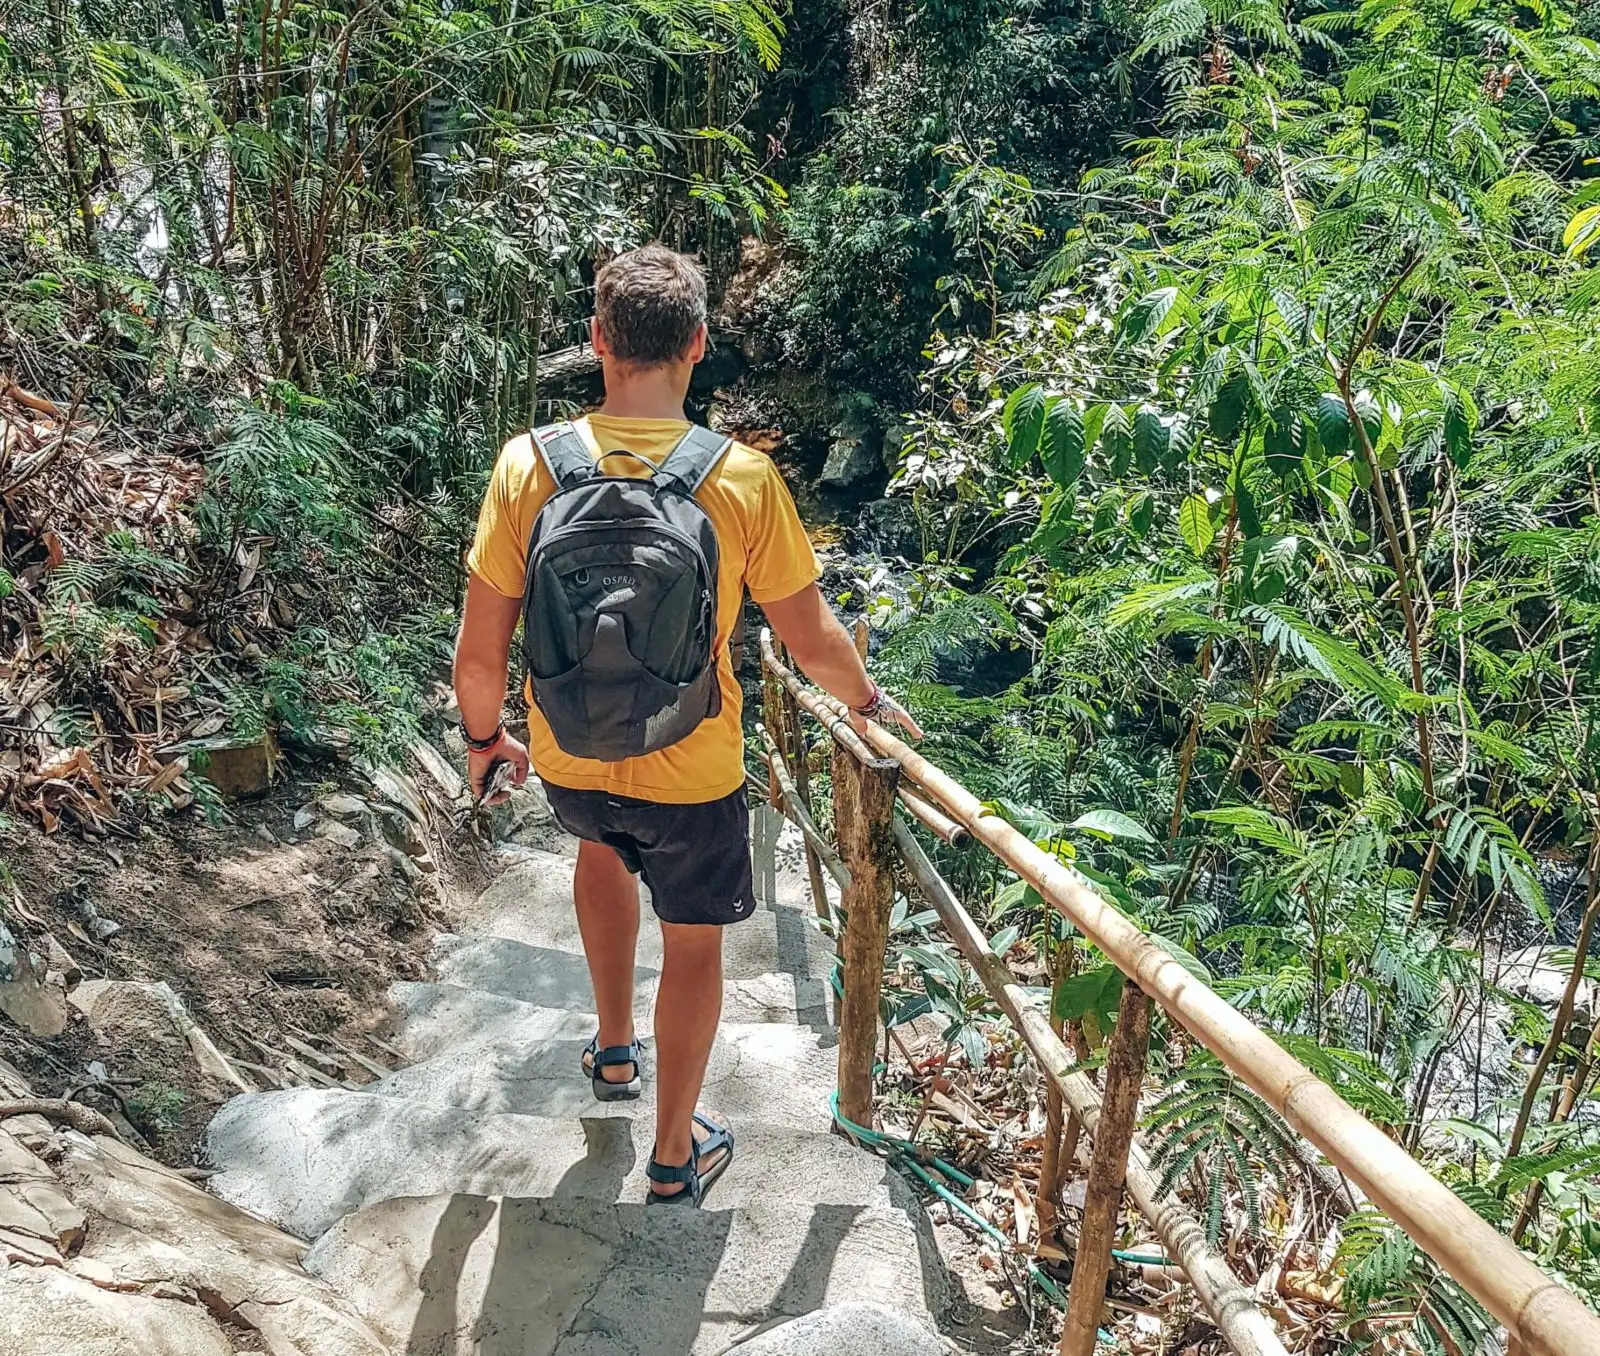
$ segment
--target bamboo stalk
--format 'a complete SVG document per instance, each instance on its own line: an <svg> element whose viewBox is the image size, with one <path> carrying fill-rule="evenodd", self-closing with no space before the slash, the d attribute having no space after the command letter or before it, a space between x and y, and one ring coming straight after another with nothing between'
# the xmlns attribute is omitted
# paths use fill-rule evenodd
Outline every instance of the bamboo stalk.
<svg viewBox="0 0 1600 1356"><path fill-rule="evenodd" d="M902 782L898 790L899 799L917 820L948 845L963 849L971 843L971 835L966 829L945 815L910 787Z"/></svg>
<svg viewBox="0 0 1600 1356"><path fill-rule="evenodd" d="M1034 887L1146 992L1319 1149L1525 1345L1529 1356L1572 1356L1600 1350L1600 1320L1572 1292L1537 1267L1482 1218L1261 1029L1198 980L1127 917L1105 902L1076 874L999 817L986 813L981 802L952 778L881 727L872 724L866 737L874 751L894 760L941 807ZM861 742L825 700L807 693L800 702L833 730L843 729L857 745ZM786 685L799 681L785 671L779 675Z"/></svg>
<svg viewBox="0 0 1600 1356"><path fill-rule="evenodd" d="M1110 1039L1100 1122L1095 1134L1082 1223L1075 1258L1068 1308L1059 1348L1061 1356L1093 1356L1104 1305L1106 1283L1109 1273L1147 1055L1151 1005L1149 998L1131 981L1124 981L1117 1021Z"/></svg>
<svg viewBox="0 0 1600 1356"><path fill-rule="evenodd" d="M873 1067L876 1054L880 999L894 886L891 872L893 812L899 768L891 759L859 761L841 747L834 758L835 829L850 877L840 905L846 916L843 940L844 993L839 1005L838 1108L846 1119L867 1127L873 1123Z"/></svg>
<svg viewBox="0 0 1600 1356"><path fill-rule="evenodd" d="M1099 1132L1101 1096L1089 1078L1075 1067L1074 1059L1043 1013L1034 1006L1022 984L998 956L904 825L896 824L895 840L904 860L962 954L1009 1018L1052 1086L1059 1090L1073 1117L1093 1137ZM1159 1181L1136 1146L1127 1169L1127 1186L1136 1204L1183 1271L1201 1304L1238 1356L1286 1356L1285 1349L1269 1318L1255 1305L1248 1289L1236 1278L1225 1260L1208 1244L1203 1226L1175 1198L1159 1194Z"/></svg>

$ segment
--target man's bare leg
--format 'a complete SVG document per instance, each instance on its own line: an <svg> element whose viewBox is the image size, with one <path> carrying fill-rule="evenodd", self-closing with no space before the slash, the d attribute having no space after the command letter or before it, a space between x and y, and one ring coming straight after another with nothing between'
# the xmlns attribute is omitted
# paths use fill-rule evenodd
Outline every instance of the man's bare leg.
<svg viewBox="0 0 1600 1356"><path fill-rule="evenodd" d="M576 912L595 997L599 1024L599 1048L629 1045L635 1038L633 1007L636 951L640 916L639 885L616 852L601 843L581 841L574 881ZM627 1083L640 1072L625 1064L603 1067L601 1076L608 1082Z"/></svg>
<svg viewBox="0 0 1600 1356"><path fill-rule="evenodd" d="M723 994L722 927L714 925L685 925L662 923L665 948L655 1016L657 1103L656 1160L664 1166L676 1167L689 1163L695 1126L693 1122L721 1012ZM655 1184L650 1189L660 1195L674 1195L682 1186ZM714 1167L716 1159L702 1160L702 1171Z"/></svg>

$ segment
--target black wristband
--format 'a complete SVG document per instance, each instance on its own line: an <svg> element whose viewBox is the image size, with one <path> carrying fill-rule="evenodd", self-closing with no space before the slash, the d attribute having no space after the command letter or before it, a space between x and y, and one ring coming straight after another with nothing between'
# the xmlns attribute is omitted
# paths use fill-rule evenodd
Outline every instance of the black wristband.
<svg viewBox="0 0 1600 1356"><path fill-rule="evenodd" d="M484 740L476 740L472 738L463 724L462 731L466 746L474 752L485 752L494 747L507 733L506 727L502 721L496 728L492 735Z"/></svg>

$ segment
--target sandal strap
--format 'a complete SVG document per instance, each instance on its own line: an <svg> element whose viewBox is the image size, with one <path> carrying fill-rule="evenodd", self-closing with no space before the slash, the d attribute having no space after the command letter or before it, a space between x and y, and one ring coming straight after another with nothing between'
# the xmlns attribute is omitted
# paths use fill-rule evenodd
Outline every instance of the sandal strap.
<svg viewBox="0 0 1600 1356"><path fill-rule="evenodd" d="M596 1045L593 1052L595 1065L600 1068L631 1064L637 1065L640 1052L639 1042L635 1041L629 1045L609 1047L601 1049Z"/></svg>
<svg viewBox="0 0 1600 1356"><path fill-rule="evenodd" d="M681 1185L692 1189L699 1182L698 1153L692 1153L690 1162L679 1166L662 1165L653 1156L647 1167L646 1174L648 1180L664 1185Z"/></svg>

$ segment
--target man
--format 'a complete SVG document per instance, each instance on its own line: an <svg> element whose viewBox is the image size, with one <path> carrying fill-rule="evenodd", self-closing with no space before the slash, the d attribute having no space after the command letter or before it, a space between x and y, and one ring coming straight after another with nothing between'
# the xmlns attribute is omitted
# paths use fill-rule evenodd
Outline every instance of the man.
<svg viewBox="0 0 1600 1356"><path fill-rule="evenodd" d="M531 758L559 822L581 840L575 879L576 910L598 1007L599 1031L583 1060L598 1099L638 1096L643 1071L633 1023L634 965L640 914L636 874L648 884L665 939L656 1010L657 1137L649 1175L651 1202L698 1200L733 1155L732 1132L695 1112L723 1002L722 929L754 912L741 722L742 695L729 658L729 645L747 588L806 675L856 711L859 729L870 715L921 735L908 715L879 691L817 588L819 566L780 474L767 457L735 442L712 468L696 495L718 542L715 664L721 709L670 746L616 763L594 761L566 754L537 706L530 711ZM706 282L694 262L656 244L617 257L597 277L593 343L604 373L606 398L599 410L574 426L607 475L644 475L662 463L690 427L683 410L692 371L707 351ZM456 692L468 741L470 784L481 797L492 768L508 762L515 785L527 779L530 751L500 724L510 643L521 616L530 533L555 484L545 458L526 434L504 447L482 507L455 666Z"/></svg>

